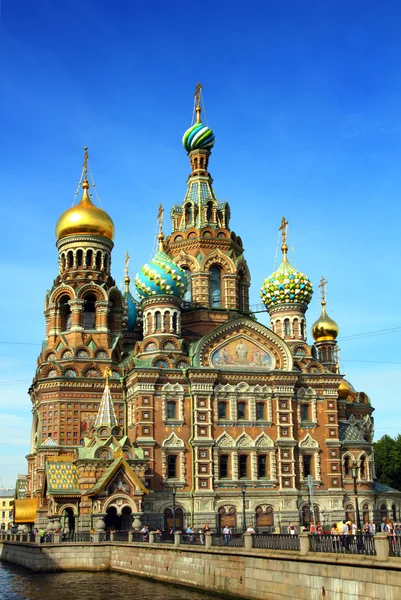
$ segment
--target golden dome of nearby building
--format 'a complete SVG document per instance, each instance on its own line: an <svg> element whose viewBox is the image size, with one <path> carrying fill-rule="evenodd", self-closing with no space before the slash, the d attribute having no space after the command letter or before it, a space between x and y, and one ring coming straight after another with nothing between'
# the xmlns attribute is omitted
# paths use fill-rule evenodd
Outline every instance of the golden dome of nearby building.
<svg viewBox="0 0 401 600"><path fill-rule="evenodd" d="M343 379L340 384L339 388L338 389L338 398L341 399L346 399L350 396L352 396L352 400L356 398L356 393L354 388L353 387L347 380Z"/></svg>
<svg viewBox="0 0 401 600"><path fill-rule="evenodd" d="M113 240L114 236L114 224L110 216L103 210L95 206L90 199L88 194L89 182L85 179L82 185L83 190L83 194L79 203L63 213L58 220L56 226L56 236L57 240L61 239L68 236L83 234L89 234L101 236Z"/></svg>
<svg viewBox="0 0 401 600"><path fill-rule="evenodd" d="M327 315L325 307L326 303L325 301L322 301L322 311L320 316L317 320L312 327L312 333L313 337L316 342L323 341L335 341L339 333L339 328L336 322Z"/></svg>

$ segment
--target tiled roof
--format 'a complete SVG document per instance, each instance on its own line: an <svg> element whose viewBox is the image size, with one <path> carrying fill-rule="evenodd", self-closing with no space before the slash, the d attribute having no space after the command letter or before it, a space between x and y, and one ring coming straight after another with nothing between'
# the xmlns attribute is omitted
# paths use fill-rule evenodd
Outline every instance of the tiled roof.
<svg viewBox="0 0 401 600"><path fill-rule="evenodd" d="M80 490L78 480L77 467L71 462L46 462L46 472L48 492L52 495L65 495L76 494L80 495Z"/></svg>
<svg viewBox="0 0 401 600"><path fill-rule="evenodd" d="M108 384L106 383L98 413L96 418L95 427L97 429L104 426L111 428L117 426L117 421L110 391Z"/></svg>
<svg viewBox="0 0 401 600"><path fill-rule="evenodd" d="M356 426L352 424L346 423L339 423L339 437L340 441L361 442L366 443L366 441L363 437L361 430Z"/></svg>
<svg viewBox="0 0 401 600"><path fill-rule="evenodd" d="M373 484L373 490L377 492L393 492L400 493L401 495L401 491L393 488L384 484L378 483L380 482L375 481Z"/></svg>

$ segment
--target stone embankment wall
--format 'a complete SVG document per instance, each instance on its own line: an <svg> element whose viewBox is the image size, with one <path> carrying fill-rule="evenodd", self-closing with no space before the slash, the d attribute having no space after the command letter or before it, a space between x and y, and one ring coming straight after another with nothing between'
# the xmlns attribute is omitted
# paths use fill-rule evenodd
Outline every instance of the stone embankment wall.
<svg viewBox="0 0 401 600"><path fill-rule="evenodd" d="M164 545L122 544L58 544L40 545L5 541L0 547L0 558L36 571L75 570L114 570L228 595L257 600L381 600L401 600L401 559L391 558L383 562L374 557L322 555L311 554L305 557L298 554L275 551L232 549L176 548Z"/></svg>

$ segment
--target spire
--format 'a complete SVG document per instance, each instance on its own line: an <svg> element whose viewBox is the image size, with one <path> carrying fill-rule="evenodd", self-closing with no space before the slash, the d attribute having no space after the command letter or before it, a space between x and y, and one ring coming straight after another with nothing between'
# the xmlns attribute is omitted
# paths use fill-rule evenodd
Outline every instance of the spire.
<svg viewBox="0 0 401 600"><path fill-rule="evenodd" d="M322 275L319 286L321 289L321 306L322 308L320 317L317 320L312 327L312 334L316 342L334 342L338 336L339 332L339 328L336 322L327 315L326 308L326 286L328 282ZM334 354L333 356L333 361L334 363Z"/></svg>
<svg viewBox="0 0 401 600"><path fill-rule="evenodd" d="M98 413L96 419L94 427L96 430L104 426L111 428L117 426L117 421L110 391L108 381L112 373L109 367L107 367L104 373L105 380L106 380L103 394Z"/></svg>
<svg viewBox="0 0 401 600"><path fill-rule="evenodd" d="M321 277L320 283L318 287L321 288L321 298L322 314L326 314L325 305L326 307L326 286L328 282L329 281L325 280L324 276Z"/></svg>
<svg viewBox="0 0 401 600"><path fill-rule="evenodd" d="M288 222L283 215L281 222L281 225L278 230L282 232L282 244L281 248L283 255L283 261L287 262L287 257L288 247L286 242L287 236L287 232Z"/></svg>
<svg viewBox="0 0 401 600"><path fill-rule="evenodd" d="M159 204L158 213L157 219L158 219L159 224L158 245L158 251L160 252L164 252L164 244L163 223L163 218L164 210L162 204Z"/></svg>
<svg viewBox="0 0 401 600"><path fill-rule="evenodd" d="M194 96L194 103L196 114L196 123L201 123L201 110L202 112L201 103L201 96L202 84L198 82Z"/></svg>
<svg viewBox="0 0 401 600"><path fill-rule="evenodd" d="M129 273L129 264L130 256L127 249L126 253L125 264L125 276L124 280L125 284L125 292L128 293L129 291L130 280Z"/></svg>

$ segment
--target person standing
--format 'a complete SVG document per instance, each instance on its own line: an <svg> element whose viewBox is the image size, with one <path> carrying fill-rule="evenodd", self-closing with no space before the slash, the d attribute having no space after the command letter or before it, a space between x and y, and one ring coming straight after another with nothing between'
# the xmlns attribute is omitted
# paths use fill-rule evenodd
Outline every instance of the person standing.
<svg viewBox="0 0 401 600"><path fill-rule="evenodd" d="M229 546L230 545L231 537L231 530L229 526L227 525L226 524L223 530L224 544L225 545Z"/></svg>
<svg viewBox="0 0 401 600"><path fill-rule="evenodd" d="M296 533L296 528L293 523L294 522L290 522L289 526L288 527L288 533L291 535L295 535Z"/></svg>

